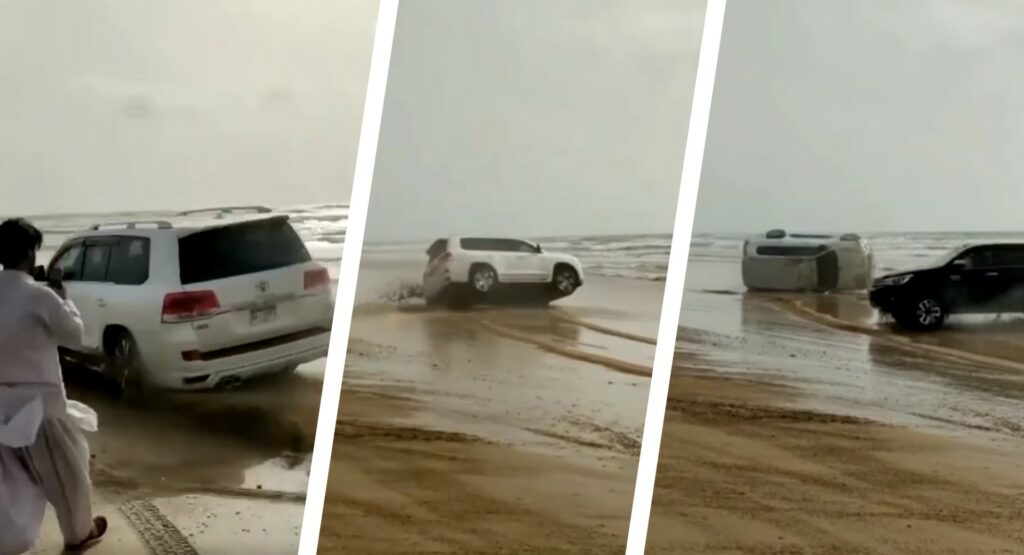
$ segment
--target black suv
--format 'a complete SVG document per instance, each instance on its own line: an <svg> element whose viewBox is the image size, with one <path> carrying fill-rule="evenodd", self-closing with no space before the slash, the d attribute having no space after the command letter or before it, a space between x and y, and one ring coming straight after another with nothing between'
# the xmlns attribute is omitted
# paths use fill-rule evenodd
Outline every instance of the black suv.
<svg viewBox="0 0 1024 555"><path fill-rule="evenodd" d="M871 304L885 314L891 315L900 327L920 331L932 331L940 328L951 314L979 314L1024 313L1024 243L1008 244L976 244L959 248L941 259L935 265L921 269L886 275L874 281L869 297Z"/></svg>

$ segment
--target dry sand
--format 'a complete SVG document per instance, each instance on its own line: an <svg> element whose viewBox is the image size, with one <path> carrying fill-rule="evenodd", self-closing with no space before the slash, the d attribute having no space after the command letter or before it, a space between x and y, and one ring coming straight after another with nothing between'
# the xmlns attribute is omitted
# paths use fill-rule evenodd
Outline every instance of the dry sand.
<svg viewBox="0 0 1024 555"><path fill-rule="evenodd" d="M1024 552L1024 450L995 449L965 440L954 440L845 416L783 407L784 401L795 393L753 382L678 374L673 378L664 431L647 551L651 553L761 554L984 554Z"/></svg>
<svg viewBox="0 0 1024 555"><path fill-rule="evenodd" d="M416 411L414 402L363 389L346 387L342 392L343 416L339 421L320 546L321 553L622 553L636 462L630 456L596 456L581 450L578 457L541 454L476 436L394 423L394 416Z"/></svg>

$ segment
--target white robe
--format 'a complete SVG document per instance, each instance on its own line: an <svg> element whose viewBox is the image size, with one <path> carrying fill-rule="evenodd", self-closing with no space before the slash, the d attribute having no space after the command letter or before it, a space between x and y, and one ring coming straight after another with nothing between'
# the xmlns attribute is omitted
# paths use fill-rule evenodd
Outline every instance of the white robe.
<svg viewBox="0 0 1024 555"><path fill-rule="evenodd" d="M35 444L45 417L43 400L47 393L35 388L0 386L0 555L19 555L28 551L38 542L44 517L47 500L41 485L33 478L22 459L24 449ZM72 429L91 432L97 430L97 417L94 411L82 403L67 401L67 414L59 418L70 424ZM81 468L89 468L88 452L83 452L79 459L73 462ZM79 469L67 469L69 473Z"/></svg>
<svg viewBox="0 0 1024 555"><path fill-rule="evenodd" d="M96 430L96 414L86 406L66 399L57 346L74 348L81 344L84 329L80 314L72 302L62 298L43 284L37 283L26 273L5 269L0 272L0 555L17 555L30 549L38 540L49 491L67 540L88 534L91 488L88 477L88 446L80 432Z"/></svg>

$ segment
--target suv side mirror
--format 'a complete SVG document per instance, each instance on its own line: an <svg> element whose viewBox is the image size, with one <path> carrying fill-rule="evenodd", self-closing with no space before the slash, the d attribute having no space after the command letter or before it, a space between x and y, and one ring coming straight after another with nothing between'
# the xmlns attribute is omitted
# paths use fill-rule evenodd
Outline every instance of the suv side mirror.
<svg viewBox="0 0 1024 555"><path fill-rule="evenodd" d="M967 269L968 264L966 259L960 258L962 259L957 259L951 262L950 266L954 269L961 270Z"/></svg>
<svg viewBox="0 0 1024 555"><path fill-rule="evenodd" d="M538 245L535 245L535 253L539 254L543 252L541 247L540 244L536 244Z"/></svg>

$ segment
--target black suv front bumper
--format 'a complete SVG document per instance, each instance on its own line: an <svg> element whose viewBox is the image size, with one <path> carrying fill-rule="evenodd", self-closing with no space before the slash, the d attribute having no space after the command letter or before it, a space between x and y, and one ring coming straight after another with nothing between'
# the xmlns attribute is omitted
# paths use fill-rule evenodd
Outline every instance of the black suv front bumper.
<svg viewBox="0 0 1024 555"><path fill-rule="evenodd" d="M887 286L871 289L868 296L870 305L875 308L884 313L892 313L899 303L900 296L898 291L899 287Z"/></svg>

